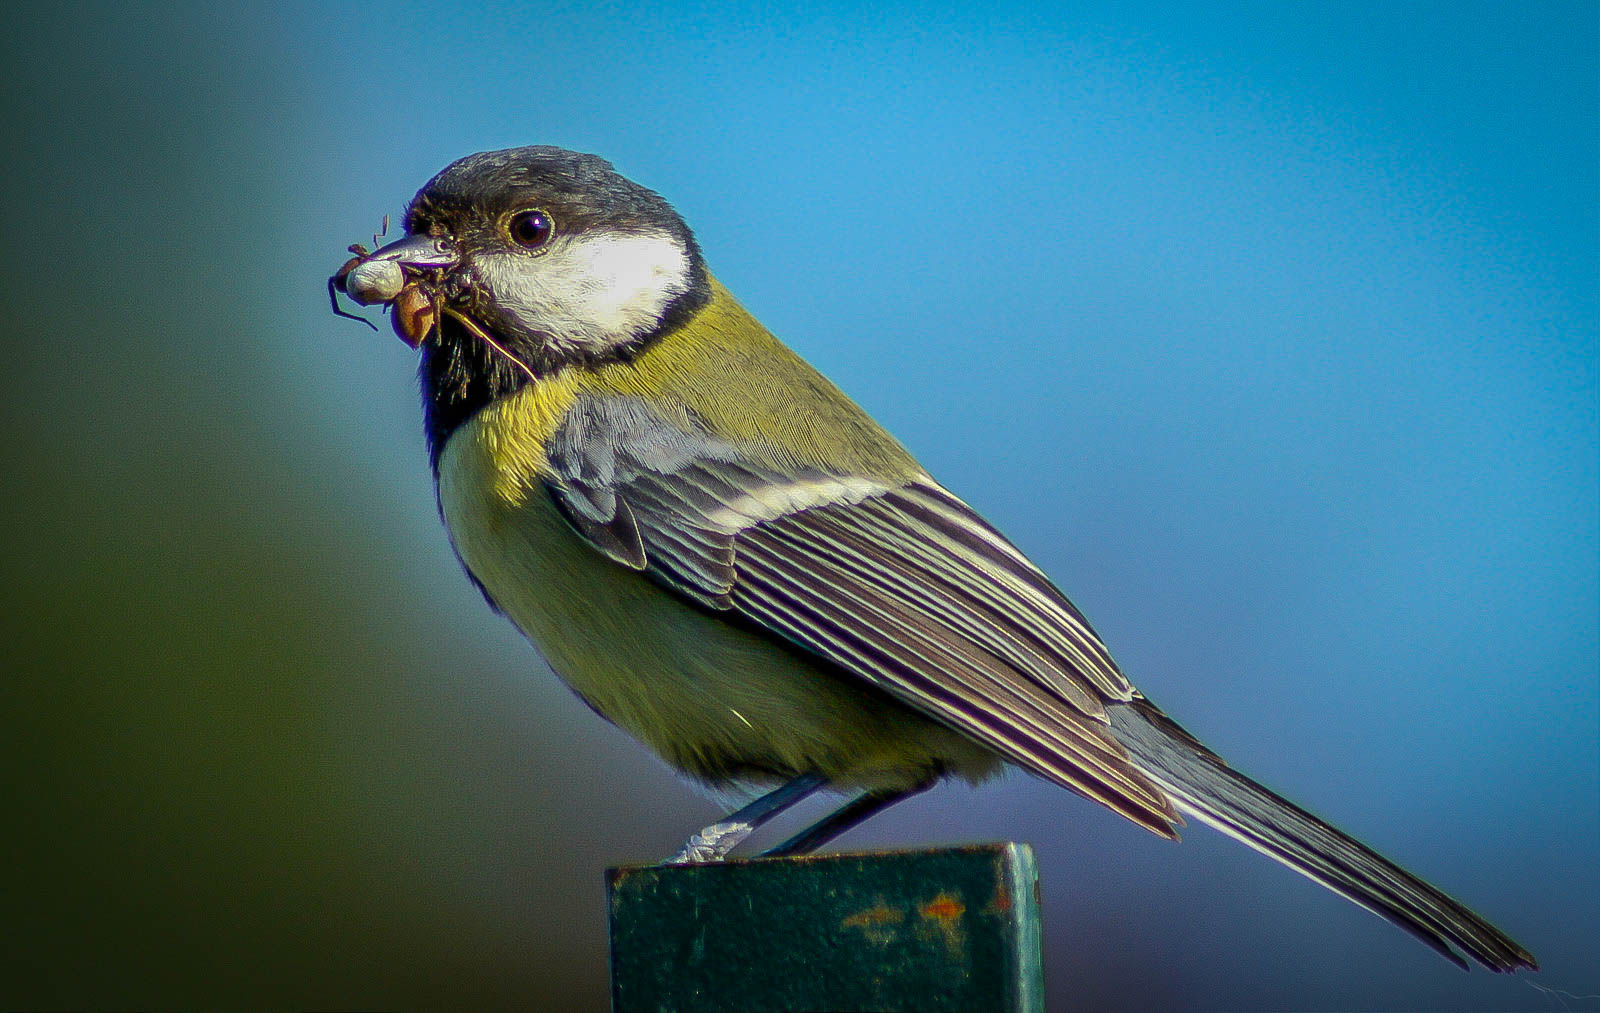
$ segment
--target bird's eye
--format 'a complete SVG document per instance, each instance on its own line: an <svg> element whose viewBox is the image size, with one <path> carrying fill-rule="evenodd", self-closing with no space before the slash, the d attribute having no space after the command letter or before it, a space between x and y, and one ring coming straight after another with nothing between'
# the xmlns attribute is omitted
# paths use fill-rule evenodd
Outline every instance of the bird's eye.
<svg viewBox="0 0 1600 1013"><path fill-rule="evenodd" d="M527 249L535 249L544 245L553 236L554 224L550 216L541 210L531 209L518 212L509 219L508 228L511 238L519 245Z"/></svg>

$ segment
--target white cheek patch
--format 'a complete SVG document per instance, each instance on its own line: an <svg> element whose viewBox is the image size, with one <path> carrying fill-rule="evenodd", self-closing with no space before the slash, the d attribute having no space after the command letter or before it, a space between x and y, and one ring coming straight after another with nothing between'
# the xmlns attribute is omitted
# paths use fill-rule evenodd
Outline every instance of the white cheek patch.
<svg viewBox="0 0 1600 1013"><path fill-rule="evenodd" d="M667 305L690 288L690 259L681 242L660 233L639 235L600 234L592 236L558 237L544 253L536 257L508 252L478 256L474 268L506 320L526 331L548 335L553 348L598 352L629 342L656 328Z"/></svg>

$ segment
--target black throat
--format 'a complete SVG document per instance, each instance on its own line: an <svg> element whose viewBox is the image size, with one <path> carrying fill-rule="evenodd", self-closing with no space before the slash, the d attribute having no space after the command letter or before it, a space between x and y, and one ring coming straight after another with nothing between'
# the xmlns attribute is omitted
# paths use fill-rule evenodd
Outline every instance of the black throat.
<svg viewBox="0 0 1600 1013"><path fill-rule="evenodd" d="M452 433L491 402L519 391L535 376L542 377L570 367L592 367L633 358L692 320L711 299L710 279L700 258L693 256L691 287L668 304L656 328L600 354L553 356L547 351L515 343L496 333L493 337L516 356L521 366L476 335L448 313L440 315L436 333L422 343L419 374L430 463L437 480L439 459Z"/></svg>

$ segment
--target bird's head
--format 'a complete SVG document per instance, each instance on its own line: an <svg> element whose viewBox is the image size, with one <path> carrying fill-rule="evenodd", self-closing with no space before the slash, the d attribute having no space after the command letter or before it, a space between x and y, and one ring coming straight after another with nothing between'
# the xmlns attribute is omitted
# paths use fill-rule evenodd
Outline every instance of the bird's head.
<svg viewBox="0 0 1600 1013"><path fill-rule="evenodd" d="M469 155L449 165L418 192L405 213L406 237L368 254L361 250L329 283L361 304L390 304L396 333L423 352L423 381L430 408L430 432L438 436L436 421L451 428L483 404L567 365L626 358L690 318L709 298L710 284L697 242L679 214L659 195L620 176L605 159L549 146L533 146Z"/></svg>

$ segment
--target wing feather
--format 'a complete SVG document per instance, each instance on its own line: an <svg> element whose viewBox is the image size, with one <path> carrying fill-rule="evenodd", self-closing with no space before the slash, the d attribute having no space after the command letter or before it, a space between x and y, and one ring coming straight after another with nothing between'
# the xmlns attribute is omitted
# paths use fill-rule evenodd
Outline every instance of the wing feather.
<svg viewBox="0 0 1600 1013"><path fill-rule="evenodd" d="M875 532L850 516L840 516L828 510L814 510L793 519L794 523L781 525L785 537L804 540L817 552L832 556L837 565L848 568L915 600L973 641L1002 656L1039 684L1064 696L1081 713L1097 719L1104 719L1104 698L1079 679L1062 677L1061 662L1029 628L1012 617L1018 610L985 596L983 582L925 549L896 538L897 527ZM900 551L884 552L886 544L895 544Z"/></svg>
<svg viewBox="0 0 1600 1013"><path fill-rule="evenodd" d="M823 654L842 637L881 662L857 673L902 699L954 725L1015 761L1140 823L1165 831L1173 815L1163 794L1129 765L1125 753L1101 725L1021 679L1002 659L950 636L947 628L909 604L890 601L841 571L806 569L815 557L784 551L758 529L741 538L738 562L740 577L731 598L742 612L754 600L765 617L788 614L785 625L801 644Z"/></svg>
<svg viewBox="0 0 1600 1013"><path fill-rule="evenodd" d="M630 397L596 397L574 406L572 424L552 439L547 487L576 531L617 563L637 568L706 608L731 610L994 749L1000 754L1167 837L1181 819L1167 793L1137 770L1107 723L1106 704L1131 699L1134 692L1084 618L1024 556L962 502L928 479L894 483L764 463L704 431L684 431Z"/></svg>

